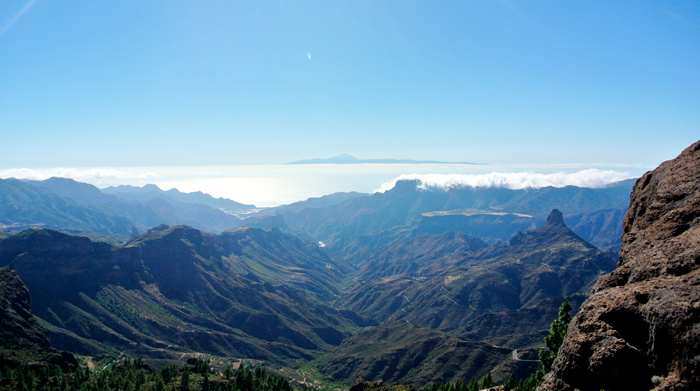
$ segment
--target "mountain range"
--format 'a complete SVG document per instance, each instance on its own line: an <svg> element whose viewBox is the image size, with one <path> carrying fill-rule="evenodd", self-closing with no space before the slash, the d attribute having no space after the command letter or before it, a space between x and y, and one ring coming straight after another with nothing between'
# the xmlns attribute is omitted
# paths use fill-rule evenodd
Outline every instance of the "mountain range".
<svg viewBox="0 0 700 391"><path fill-rule="evenodd" d="M424 189L417 180L397 181L394 188L383 193L355 197L336 205L320 208L307 208L297 212L281 212L288 226L295 232L316 241L320 241L341 253L352 262L360 262L352 256L364 248L379 246L401 237L410 237L420 233L438 233L457 230L481 238L491 244L508 241L514 234L542 225L553 208L565 212L564 221L583 238L595 245L616 255L620 245L622 217L627 207L633 179L614 183L604 188L597 189L569 186L561 188L547 187L536 189L474 188Z"/></svg>
<svg viewBox="0 0 700 391"><path fill-rule="evenodd" d="M183 226L172 227L160 226L130 240L123 248L46 229L30 229L0 242L0 265L13 267L32 293L34 312L51 334L52 346L86 355L129 353L146 357L172 356L184 352L203 352L223 356L249 357L280 362L290 359L311 358L314 351L338 344L356 328L373 323L349 311L339 311L325 304L338 296L340 281L352 268L329 257L319 249L276 231L243 228L214 235Z"/></svg>
<svg viewBox="0 0 700 391"><path fill-rule="evenodd" d="M568 299L577 310L598 277L614 269L622 216L629 201L630 180L599 189L573 187L514 190L498 188L425 189L418 181L397 181L395 188L379 194L339 193L275 208L262 209L204 195L161 190L154 185L100 189L68 179L52 178L45 181L0 181L0 222L6 230L0 233L0 266L11 267L28 287L38 324L49 332L52 347L93 357L114 357L121 354L162 363L197 354L230 359L262 361L279 368L312 367L320 377L350 385L358 375L370 380L428 382L451 382L491 372L499 382L512 372L525 376L535 368L533 362L513 359L513 351L529 352L540 346L561 301Z"/></svg>
<svg viewBox="0 0 700 391"><path fill-rule="evenodd" d="M118 246L44 228L26 230L0 241L0 265L14 268L32 294L34 313L49 333L52 347L94 357L125 355L167 361L194 354L261 360L277 366L294 366L320 359L317 369L330 379L347 383L369 374L399 381L455 381L462 377L481 376L491 368L508 363L514 371L521 363L510 362L510 351L539 345L563 297L578 305L597 276L614 268L614 261L564 226L561 213L554 210L544 226L512 237L509 244L492 245L463 233L423 234L368 250L365 262L358 268L323 248L274 229L243 227L216 235L185 226L158 226ZM368 370L415 353L415 360L401 364L392 372ZM395 343L373 344L385 334ZM422 352L401 350L400 346L418 348ZM435 368L435 361L446 363Z"/></svg>
<svg viewBox="0 0 700 391"><path fill-rule="evenodd" d="M245 225L267 228L275 227L310 241L322 242L349 260L361 249L387 243L400 237L408 237L423 233L437 233L459 231L478 237L490 244L507 241L515 234L543 224L550 210L556 208L565 212L565 223L585 239L616 256L620 243L622 217L629 201L632 180L618 182L601 189L573 187L512 190L501 188L477 188L425 189L416 181L398 181L393 189L382 193L339 193L273 208L260 208L210 196L202 193L183 193L174 189L163 191L153 184L142 187L124 186L102 189L65 178L52 178L42 181L0 180L0 229L20 230L31 227L43 227L68 230L72 233L90 233L126 235L112 244L122 243L130 236L161 224L174 225L185 224L197 229L218 233Z"/></svg>
<svg viewBox="0 0 700 391"><path fill-rule="evenodd" d="M19 230L31 227L43 227L89 233L93 232L105 235L116 234L130 236L161 224L177 225L186 224L207 231L218 232L242 226L241 220L235 216L222 210L194 201L204 201L214 204L218 203L228 207L241 206L239 210L247 210L253 206L218 200L200 193L189 193L154 191L155 186L147 187L147 192L116 192L117 195L106 193L91 185L64 178L51 178L43 181L21 181L13 179L0 180L0 227ZM169 197L174 194L178 199Z"/></svg>
<svg viewBox="0 0 700 391"><path fill-rule="evenodd" d="M542 227L516 235L509 242L489 246L475 238L460 233L450 232L440 235L423 235L404 241L393 242L365 254L366 260L353 278L353 282L339 302L344 307L381 322L388 320L402 321L451 333L457 337L493 343L499 346L514 348L530 346L542 340L542 333L556 315L559 304L565 296L575 307L582 302L596 278L614 269L616 261L578 236L564 225L561 212L554 210Z"/></svg>

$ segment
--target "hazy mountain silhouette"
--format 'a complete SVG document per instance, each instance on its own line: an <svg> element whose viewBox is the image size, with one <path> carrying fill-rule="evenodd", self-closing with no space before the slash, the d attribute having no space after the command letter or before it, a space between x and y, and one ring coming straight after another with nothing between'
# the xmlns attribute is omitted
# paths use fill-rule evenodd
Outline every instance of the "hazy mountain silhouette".
<svg viewBox="0 0 700 391"><path fill-rule="evenodd" d="M57 201L47 201L48 193L42 191L43 197L34 202L24 202L22 208L44 210L43 214L49 223L44 223L30 213L24 220L26 226L38 225L58 229L65 229L81 231L94 231L107 235L111 233L130 235L135 231L144 232L149 228L164 224L174 225L185 224L200 229L217 233L242 226L240 219L219 209L193 202L182 202L163 194L182 195L188 193L170 192L150 192L106 194L96 187L92 185L65 178L52 178L42 181L20 181L53 192L53 198L60 199L62 204L75 204L90 211L80 211L71 219L56 219L62 214L69 213L77 207L45 210L49 205L55 205ZM113 228L98 226L94 221L108 219L120 222L122 226ZM20 191L27 193L36 191L29 187L18 187L12 191L18 199L27 198L27 195L20 195ZM182 198L211 200L214 204L218 200L200 193L181 197ZM7 186L0 189L0 197L9 191ZM226 199L225 205L242 205ZM101 213L108 217L97 216L97 213ZM138 196L128 197L132 194L138 194Z"/></svg>
<svg viewBox="0 0 700 391"><path fill-rule="evenodd" d="M115 187L108 187L100 191L106 194L112 194L125 199L142 201L146 202L155 197L164 197L168 200L205 205L210 207L228 212L234 212L255 209L254 205L243 204L226 198L216 198L204 193L197 191L198 192L185 193L175 189L164 191L157 186L152 184L148 184L141 187L126 185L122 185Z"/></svg>
<svg viewBox="0 0 700 391"><path fill-rule="evenodd" d="M20 230L32 227L69 228L83 231L96 232L107 235L113 233L128 235L138 226L127 217L114 213L102 206L83 203L71 198L61 196L51 191L33 184L11 178L4 180L0 179L0 223L5 227L15 230Z"/></svg>
<svg viewBox="0 0 700 391"><path fill-rule="evenodd" d="M491 242L506 241L516 233L542 224L551 210L555 208L566 211L566 220L572 217L573 226L586 239L609 250L617 251L621 232L621 218L629 202L629 194L633 181L622 181L600 189L585 188L570 186L559 188L550 187L516 190L501 188L485 188L419 189L417 180L397 181L394 188L388 191L350 199L332 207L304 209L296 213L283 213L288 226L301 234L322 242L350 257L359 249L385 244L399 237L424 232L439 233L457 229L477 237L483 237Z"/></svg>

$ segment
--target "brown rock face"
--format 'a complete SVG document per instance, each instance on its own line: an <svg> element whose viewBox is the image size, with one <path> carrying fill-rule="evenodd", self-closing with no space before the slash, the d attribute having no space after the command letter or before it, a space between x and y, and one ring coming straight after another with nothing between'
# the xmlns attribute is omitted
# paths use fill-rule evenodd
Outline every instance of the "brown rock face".
<svg viewBox="0 0 700 391"><path fill-rule="evenodd" d="M589 297L573 320L552 370L537 390L649 390L700 390L700 141L689 147L675 159L661 164L656 170L647 173L637 181L631 195L631 202L625 218L621 253L617 268L609 274L600 278Z"/></svg>

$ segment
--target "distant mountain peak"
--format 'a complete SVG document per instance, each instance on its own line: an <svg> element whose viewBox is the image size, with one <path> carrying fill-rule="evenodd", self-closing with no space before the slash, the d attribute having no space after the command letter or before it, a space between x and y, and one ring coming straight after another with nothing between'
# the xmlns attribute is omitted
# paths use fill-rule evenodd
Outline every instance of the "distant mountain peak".
<svg viewBox="0 0 700 391"><path fill-rule="evenodd" d="M143 191L151 191L162 192L163 190L156 185L154 184L147 184L142 187Z"/></svg>
<svg viewBox="0 0 700 391"><path fill-rule="evenodd" d="M358 159L353 156L349 155L350 154L343 153L343 154L330 158L332 160L342 160L353 161L357 161Z"/></svg>

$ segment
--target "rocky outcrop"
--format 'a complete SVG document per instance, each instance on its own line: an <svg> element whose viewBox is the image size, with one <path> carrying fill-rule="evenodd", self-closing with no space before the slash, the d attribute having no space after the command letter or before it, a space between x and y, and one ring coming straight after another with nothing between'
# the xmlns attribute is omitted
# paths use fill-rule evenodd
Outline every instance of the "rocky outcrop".
<svg viewBox="0 0 700 391"><path fill-rule="evenodd" d="M637 181L632 192L630 206L625 217L621 252L617 268L611 273L599 279L590 297L573 320L550 374L546 376L539 390L627 390L631 389L680 390L700 390L700 142L696 142L675 159L661 164L656 170L647 173Z"/></svg>

